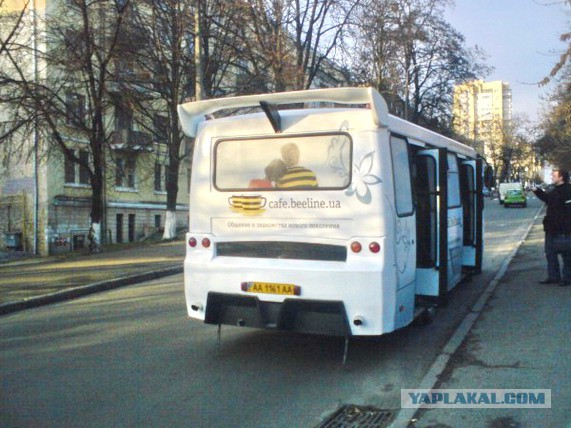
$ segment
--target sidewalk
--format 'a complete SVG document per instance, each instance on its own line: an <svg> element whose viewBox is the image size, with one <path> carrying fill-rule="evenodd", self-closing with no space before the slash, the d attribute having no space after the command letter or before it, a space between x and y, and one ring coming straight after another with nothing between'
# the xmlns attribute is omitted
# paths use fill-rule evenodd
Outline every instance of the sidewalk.
<svg viewBox="0 0 571 428"><path fill-rule="evenodd" d="M519 427L571 427L571 299L571 287L537 284L546 274L546 263L543 251L542 215L538 217L526 239L513 259L472 328L459 348L453 353L433 388L444 389L551 389L551 409L426 409L418 411L410 427Z"/></svg>
<svg viewBox="0 0 571 428"><path fill-rule="evenodd" d="M182 272L185 247L183 239L169 242L144 243L121 249L114 248L97 254L70 254L65 257L57 256L12 261L0 264L0 315L20 310L95 292Z"/></svg>

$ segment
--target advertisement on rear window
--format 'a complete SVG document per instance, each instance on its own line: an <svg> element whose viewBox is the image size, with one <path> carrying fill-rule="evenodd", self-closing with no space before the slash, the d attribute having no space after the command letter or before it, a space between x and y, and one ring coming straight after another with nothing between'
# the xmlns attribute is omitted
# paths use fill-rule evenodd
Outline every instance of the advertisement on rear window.
<svg viewBox="0 0 571 428"><path fill-rule="evenodd" d="M347 188L351 180L351 137L344 133L329 134L269 137L254 139L230 139L218 141L215 146L215 160L214 183L216 189L220 191L258 191L341 190ZM257 201L249 201L255 206L259 205ZM238 205L242 202L238 200L231 203Z"/></svg>

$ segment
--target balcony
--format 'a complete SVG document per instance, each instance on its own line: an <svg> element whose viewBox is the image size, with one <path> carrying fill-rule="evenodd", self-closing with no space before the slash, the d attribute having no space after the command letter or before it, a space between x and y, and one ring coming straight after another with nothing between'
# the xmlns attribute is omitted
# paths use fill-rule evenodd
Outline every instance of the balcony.
<svg viewBox="0 0 571 428"><path fill-rule="evenodd" d="M113 131L111 135L111 147L115 150L133 152L152 152L153 150L152 138L150 134L129 129L121 129L123 130Z"/></svg>

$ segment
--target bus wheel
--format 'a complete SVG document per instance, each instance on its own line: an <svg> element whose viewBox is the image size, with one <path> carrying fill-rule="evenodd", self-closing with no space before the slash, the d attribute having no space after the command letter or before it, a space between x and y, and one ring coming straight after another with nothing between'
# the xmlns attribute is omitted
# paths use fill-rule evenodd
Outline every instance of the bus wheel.
<svg viewBox="0 0 571 428"><path fill-rule="evenodd" d="M420 326L424 326L428 325L432 323L435 317L436 313L436 306L428 306L415 320L415 325Z"/></svg>

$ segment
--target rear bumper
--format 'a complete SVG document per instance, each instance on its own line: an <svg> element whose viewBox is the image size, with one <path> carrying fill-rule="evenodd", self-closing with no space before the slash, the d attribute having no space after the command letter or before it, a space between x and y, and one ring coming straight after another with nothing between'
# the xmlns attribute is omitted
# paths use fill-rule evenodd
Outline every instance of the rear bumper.
<svg viewBox="0 0 571 428"><path fill-rule="evenodd" d="M273 329L305 333L339 336L350 336L351 332L344 304L339 301L322 301L298 299L286 299L281 303L261 301L257 296L249 296L209 292L208 297L204 323L234 325L242 327Z"/></svg>

